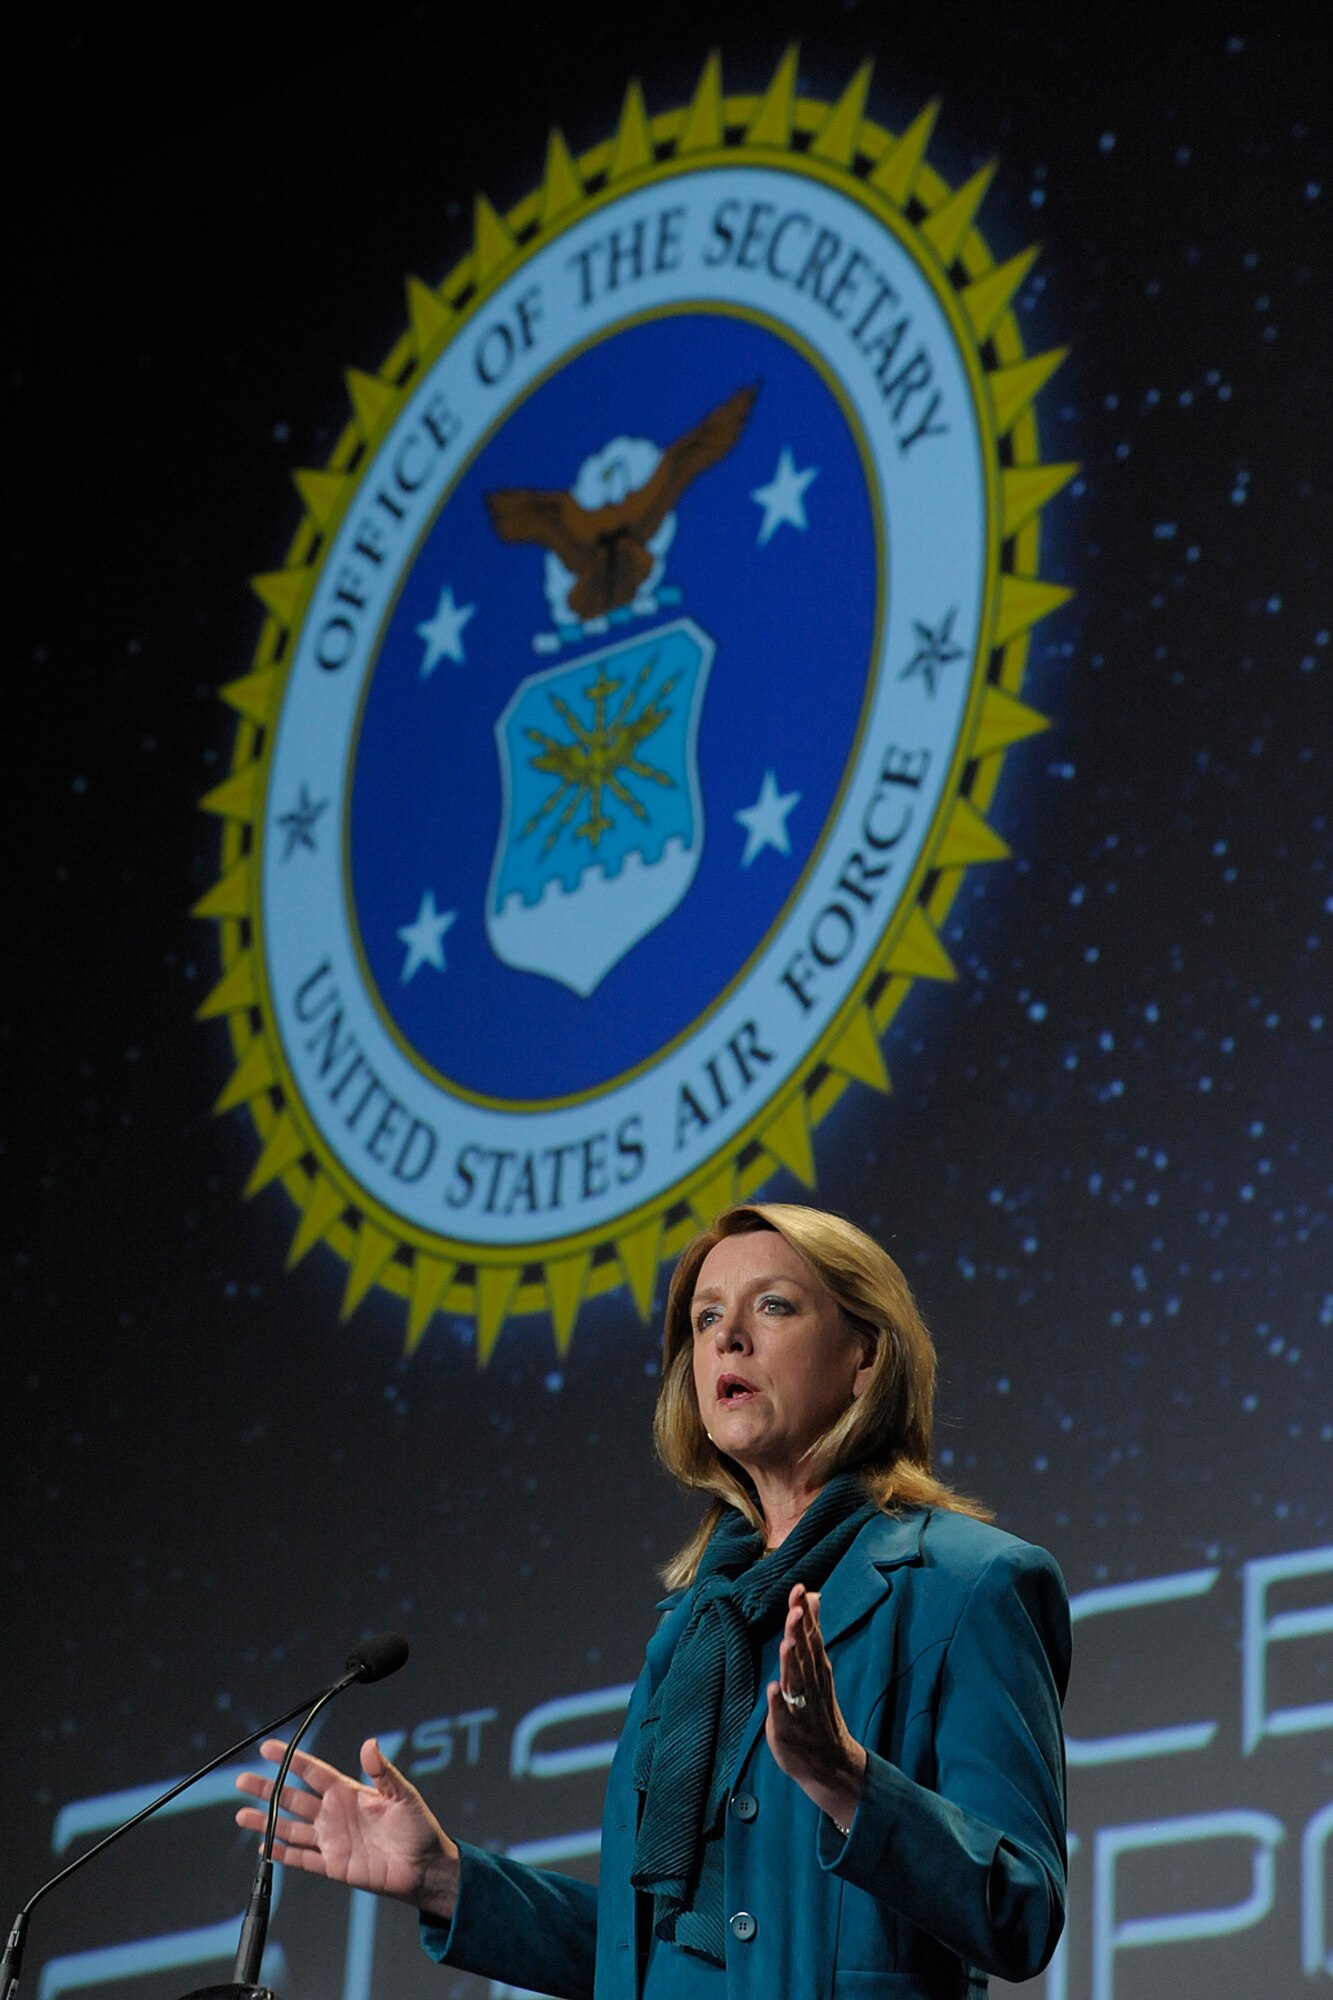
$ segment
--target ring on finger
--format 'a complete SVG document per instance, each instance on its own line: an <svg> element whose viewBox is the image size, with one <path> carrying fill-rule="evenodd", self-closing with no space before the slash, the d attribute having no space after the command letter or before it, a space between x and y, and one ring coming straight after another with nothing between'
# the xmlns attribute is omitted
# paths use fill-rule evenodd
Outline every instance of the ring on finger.
<svg viewBox="0 0 1333 2000"><path fill-rule="evenodd" d="M783 1700L789 1712L796 1713L803 1711L808 1703L804 1693L794 1693L787 1691L784 1687L781 1691Z"/></svg>

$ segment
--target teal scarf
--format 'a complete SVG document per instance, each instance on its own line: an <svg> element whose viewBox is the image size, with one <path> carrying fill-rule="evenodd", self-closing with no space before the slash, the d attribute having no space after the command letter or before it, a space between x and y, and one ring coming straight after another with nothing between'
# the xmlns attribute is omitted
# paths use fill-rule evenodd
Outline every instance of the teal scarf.
<svg viewBox="0 0 1333 2000"><path fill-rule="evenodd" d="M631 1878L634 1887L653 1896L655 1935L722 1965L725 1961L722 1836L727 1798L741 1739L758 1697L758 1659L763 1644L783 1625L791 1588L799 1582L817 1591L875 1510L856 1476L842 1473L827 1484L779 1548L763 1556L761 1539L740 1514L729 1510L713 1532L699 1566L689 1618L641 1725L632 1780L643 1804Z"/></svg>

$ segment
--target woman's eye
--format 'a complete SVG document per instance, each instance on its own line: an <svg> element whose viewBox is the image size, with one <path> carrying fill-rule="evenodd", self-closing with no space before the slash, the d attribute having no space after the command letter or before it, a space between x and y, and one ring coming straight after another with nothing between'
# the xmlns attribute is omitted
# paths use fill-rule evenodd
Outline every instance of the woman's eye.
<svg viewBox="0 0 1333 2000"><path fill-rule="evenodd" d="M762 1311L778 1313L786 1313L792 1310L791 1302L777 1295L768 1295L761 1299L760 1305Z"/></svg>

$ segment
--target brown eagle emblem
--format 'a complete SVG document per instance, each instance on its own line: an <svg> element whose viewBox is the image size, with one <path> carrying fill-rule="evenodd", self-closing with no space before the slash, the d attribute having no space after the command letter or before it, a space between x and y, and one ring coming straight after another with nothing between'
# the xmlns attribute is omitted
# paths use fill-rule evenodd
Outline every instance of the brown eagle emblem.
<svg viewBox="0 0 1333 2000"><path fill-rule="evenodd" d="M740 389L663 451L656 468L644 484L617 502L587 509L566 490L504 489L485 495L492 524L502 539L511 543L535 543L551 551L576 579L568 594L569 609L585 623L629 604L654 568L654 558L647 545L690 484L729 453L739 440L758 392L758 384Z"/></svg>

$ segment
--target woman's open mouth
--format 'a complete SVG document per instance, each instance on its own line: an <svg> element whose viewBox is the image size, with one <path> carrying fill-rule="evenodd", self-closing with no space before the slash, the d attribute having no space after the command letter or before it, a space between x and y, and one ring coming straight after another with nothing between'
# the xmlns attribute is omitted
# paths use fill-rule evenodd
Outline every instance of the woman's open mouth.
<svg viewBox="0 0 1333 2000"><path fill-rule="evenodd" d="M755 1386L737 1375L727 1374L718 1377L716 1393L718 1402L730 1405L751 1399L759 1393Z"/></svg>

